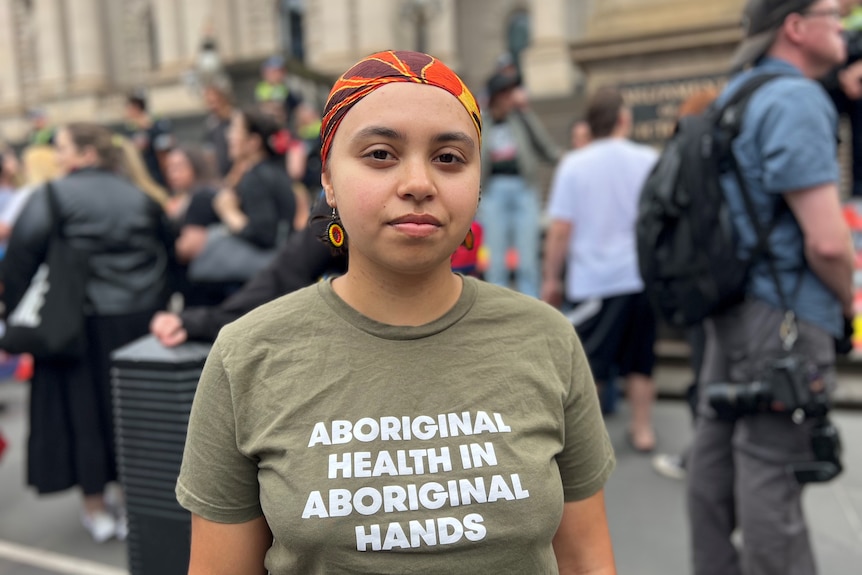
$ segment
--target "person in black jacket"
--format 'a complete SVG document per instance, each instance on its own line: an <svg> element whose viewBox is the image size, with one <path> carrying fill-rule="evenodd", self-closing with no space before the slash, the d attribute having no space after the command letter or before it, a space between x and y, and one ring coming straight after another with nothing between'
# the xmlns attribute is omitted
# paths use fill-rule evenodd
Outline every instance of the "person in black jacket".
<svg viewBox="0 0 862 575"><path fill-rule="evenodd" d="M296 209L296 202L290 179L284 167L286 135L281 132L276 121L260 112L245 110L234 114L228 134L229 151L234 163L234 169L227 179L228 185L219 192L213 203L214 209L231 233L263 249L275 247L283 233L290 231ZM237 174L241 174L235 187L230 185L231 181Z"/></svg>
<svg viewBox="0 0 862 575"><path fill-rule="evenodd" d="M279 250L278 254L271 264L255 276L238 291L217 307L195 307L184 310L180 315L161 311L155 315L149 328L164 346L176 346L188 340L213 341L222 327L262 304L311 284L323 275L343 273L346 268L346 256L333 256L331 248L318 239L324 234L331 209L322 198L313 206L309 225L293 234Z"/></svg>
<svg viewBox="0 0 862 575"><path fill-rule="evenodd" d="M159 204L118 173L127 165L123 144L106 129L92 124L71 124L57 131L55 142L59 165L66 175L52 184L59 211L59 224L53 223L45 187L34 191L15 224L0 270L3 302L7 310L15 309L46 255L53 224L58 226L67 243L89 254L87 297L84 307L86 348L79 360L35 360L31 385L27 480L41 495L79 486L84 495L83 524L98 543L115 536L123 538L126 530L119 499L105 499L110 484L117 480L113 426L113 407L109 372L111 352L147 333L148 322L154 312L165 307L172 240L167 219Z"/></svg>

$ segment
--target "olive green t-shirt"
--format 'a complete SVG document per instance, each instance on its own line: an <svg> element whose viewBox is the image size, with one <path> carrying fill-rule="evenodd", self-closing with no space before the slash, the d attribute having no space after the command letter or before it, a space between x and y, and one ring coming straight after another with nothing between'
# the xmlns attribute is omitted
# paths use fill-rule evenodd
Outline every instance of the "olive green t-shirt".
<svg viewBox="0 0 862 575"><path fill-rule="evenodd" d="M601 490L615 464L612 449L602 420L590 371L572 326L558 311L532 298L467 277L458 303L442 317L419 328L378 324L351 308L334 293L330 282L322 282L264 305L222 330L207 360L193 405L177 493L178 501L192 512L215 522L240 523L264 515L275 538L265 560L271 574L364 573L489 573L545 574L558 572L551 542L561 518L563 502L587 498Z"/></svg>

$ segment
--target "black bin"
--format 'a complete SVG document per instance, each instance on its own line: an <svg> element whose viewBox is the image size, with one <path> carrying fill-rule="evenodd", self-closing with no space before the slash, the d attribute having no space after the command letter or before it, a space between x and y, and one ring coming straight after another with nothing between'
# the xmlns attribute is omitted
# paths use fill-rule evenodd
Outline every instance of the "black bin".
<svg viewBox="0 0 862 575"><path fill-rule="evenodd" d="M185 575L188 569L190 540L190 514L176 503L174 488L179 471L191 405L204 362L211 345L191 342L175 348L165 348L152 336L146 336L112 353L112 386L115 412L114 416L118 469L125 492L129 526L127 545L130 575Z"/></svg>

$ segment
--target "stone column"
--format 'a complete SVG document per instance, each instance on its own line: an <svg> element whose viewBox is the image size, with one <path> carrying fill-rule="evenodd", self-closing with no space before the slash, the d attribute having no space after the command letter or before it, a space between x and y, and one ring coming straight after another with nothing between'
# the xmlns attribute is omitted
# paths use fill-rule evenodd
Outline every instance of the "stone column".
<svg viewBox="0 0 862 575"><path fill-rule="evenodd" d="M454 0L439 0L437 8L431 16L428 26L429 52L454 70L459 71L461 63L458 55L456 9Z"/></svg>
<svg viewBox="0 0 862 575"><path fill-rule="evenodd" d="M309 0L307 8L308 14L308 65L325 73L339 74L354 62L354 32L356 24L354 20L354 0Z"/></svg>
<svg viewBox="0 0 862 575"><path fill-rule="evenodd" d="M102 31L99 1L95 0L66 0L66 30L69 42L69 54L71 89L76 92L90 92L104 87L107 79L106 75L105 44ZM42 33L40 29L37 35L41 40Z"/></svg>
<svg viewBox="0 0 862 575"><path fill-rule="evenodd" d="M16 38L12 0L0 0L0 110L14 108L21 104L22 92L20 80L18 73L19 67L19 56L16 47Z"/></svg>
<svg viewBox="0 0 862 575"><path fill-rule="evenodd" d="M213 3L207 0L186 0L181 3L182 14L180 18L183 24L180 30L181 44L180 58L186 63L195 59L202 43L205 30L212 20ZM221 51L221 46L217 37L218 47Z"/></svg>
<svg viewBox="0 0 862 575"><path fill-rule="evenodd" d="M355 8L356 20L350 23L356 35L356 45L349 48L351 52L351 59L356 60L368 54L391 48L399 44L396 32L408 27L412 32L412 25L401 14L401 2L397 0L355 0Z"/></svg>
<svg viewBox="0 0 862 575"><path fill-rule="evenodd" d="M156 36L157 52L159 56L159 72L166 74L177 71L183 67L183 61L188 56L184 52L183 38L185 30L180 28L184 22L180 12L186 3L178 3L173 0L153 0L152 6Z"/></svg>
<svg viewBox="0 0 862 575"><path fill-rule="evenodd" d="M568 2L564 0L532 0L530 4L532 43L523 54L522 69L526 85L532 97L545 98L566 96L571 94L576 81L576 73L571 61L567 28Z"/></svg>
<svg viewBox="0 0 862 575"><path fill-rule="evenodd" d="M38 82L40 94L45 97L56 97L64 91L67 79L66 58L63 28L63 12L60 0L34 0L34 14L35 32L37 45L36 50L38 61Z"/></svg>

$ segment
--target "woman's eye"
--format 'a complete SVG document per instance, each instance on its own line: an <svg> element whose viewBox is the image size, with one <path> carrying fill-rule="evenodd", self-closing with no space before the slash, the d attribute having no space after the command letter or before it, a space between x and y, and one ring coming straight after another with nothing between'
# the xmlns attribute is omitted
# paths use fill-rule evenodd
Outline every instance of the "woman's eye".
<svg viewBox="0 0 862 575"><path fill-rule="evenodd" d="M385 150L374 150L368 155L372 158L378 160L384 160L389 159L389 153Z"/></svg>
<svg viewBox="0 0 862 575"><path fill-rule="evenodd" d="M459 162L460 161L459 157L454 154L450 153L445 153L438 156L438 161L442 163L446 163L446 164Z"/></svg>

